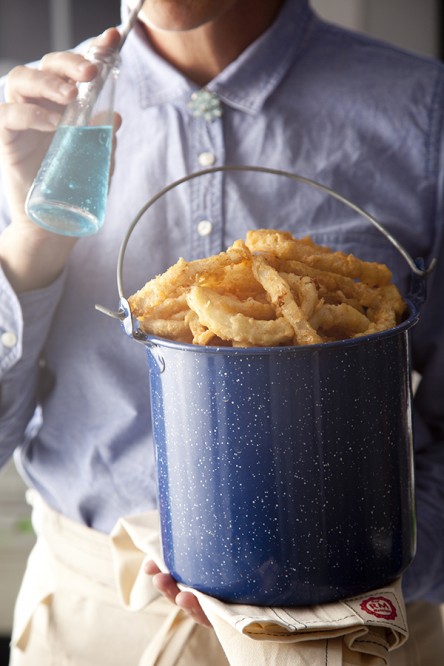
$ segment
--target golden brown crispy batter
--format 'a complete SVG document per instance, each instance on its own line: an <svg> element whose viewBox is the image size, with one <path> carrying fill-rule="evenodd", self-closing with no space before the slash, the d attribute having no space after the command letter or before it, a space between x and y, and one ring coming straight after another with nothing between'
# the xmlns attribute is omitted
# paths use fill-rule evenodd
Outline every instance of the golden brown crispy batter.
<svg viewBox="0 0 444 666"><path fill-rule="evenodd" d="M310 237L295 239L290 232L261 229L248 232L246 242L238 240L224 253L189 262L181 259L164 273L151 280L128 300L133 314L138 320L141 330L145 333L200 345L229 345L239 347L289 345L308 345L371 334L396 326L404 315L407 306L396 286L390 282L392 274L385 265L374 262L365 262L352 255L332 251L329 247L317 245Z"/></svg>

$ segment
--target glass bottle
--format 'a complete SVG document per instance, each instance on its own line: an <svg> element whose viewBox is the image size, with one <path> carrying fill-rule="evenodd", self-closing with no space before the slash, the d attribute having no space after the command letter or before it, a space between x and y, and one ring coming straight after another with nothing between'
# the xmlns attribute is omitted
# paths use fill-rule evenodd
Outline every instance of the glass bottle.
<svg viewBox="0 0 444 666"><path fill-rule="evenodd" d="M98 73L92 81L79 83L77 98L67 107L27 197L25 206L28 216L41 226L58 234L81 237L95 234L103 224L107 199L113 139L113 117L115 84L119 70L120 56L118 50L105 47L95 46L88 49L83 56L98 66Z"/></svg>

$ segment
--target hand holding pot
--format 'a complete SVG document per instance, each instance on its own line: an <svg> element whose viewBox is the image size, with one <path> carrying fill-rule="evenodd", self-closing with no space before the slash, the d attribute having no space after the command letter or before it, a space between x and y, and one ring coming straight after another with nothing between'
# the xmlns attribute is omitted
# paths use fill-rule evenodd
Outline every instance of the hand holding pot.
<svg viewBox="0 0 444 666"><path fill-rule="evenodd" d="M203 626L210 627L212 626L202 609L195 595L189 592L185 592L180 590L172 576L169 574L162 573L158 566L152 560L146 563L145 570L146 574L152 576L152 581L154 586L163 596L186 612L195 622Z"/></svg>

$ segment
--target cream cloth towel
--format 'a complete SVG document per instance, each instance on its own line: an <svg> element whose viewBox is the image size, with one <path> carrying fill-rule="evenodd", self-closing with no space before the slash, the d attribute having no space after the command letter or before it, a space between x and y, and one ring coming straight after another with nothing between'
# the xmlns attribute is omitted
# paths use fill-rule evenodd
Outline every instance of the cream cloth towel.
<svg viewBox="0 0 444 666"><path fill-rule="evenodd" d="M229 661L232 666L291 666L390 666L390 652L401 646L408 638L405 608L399 579L390 586L340 601L311 607L276 608L224 603L203 593L184 586L179 587L195 594L213 626ZM119 520L111 535L111 546L118 591L122 602L128 609L139 610L152 600L153 590L143 569L144 563L152 558L164 572L165 570L159 539L159 519L156 511Z"/></svg>

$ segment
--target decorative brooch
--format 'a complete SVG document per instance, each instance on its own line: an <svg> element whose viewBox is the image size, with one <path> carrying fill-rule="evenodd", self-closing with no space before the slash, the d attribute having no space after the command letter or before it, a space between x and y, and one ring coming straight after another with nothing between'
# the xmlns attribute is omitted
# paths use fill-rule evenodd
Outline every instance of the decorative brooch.
<svg viewBox="0 0 444 666"><path fill-rule="evenodd" d="M188 105L194 117L199 118L203 118L206 122L211 122L222 116L223 111L220 99L216 94L204 88L192 93L190 101Z"/></svg>

